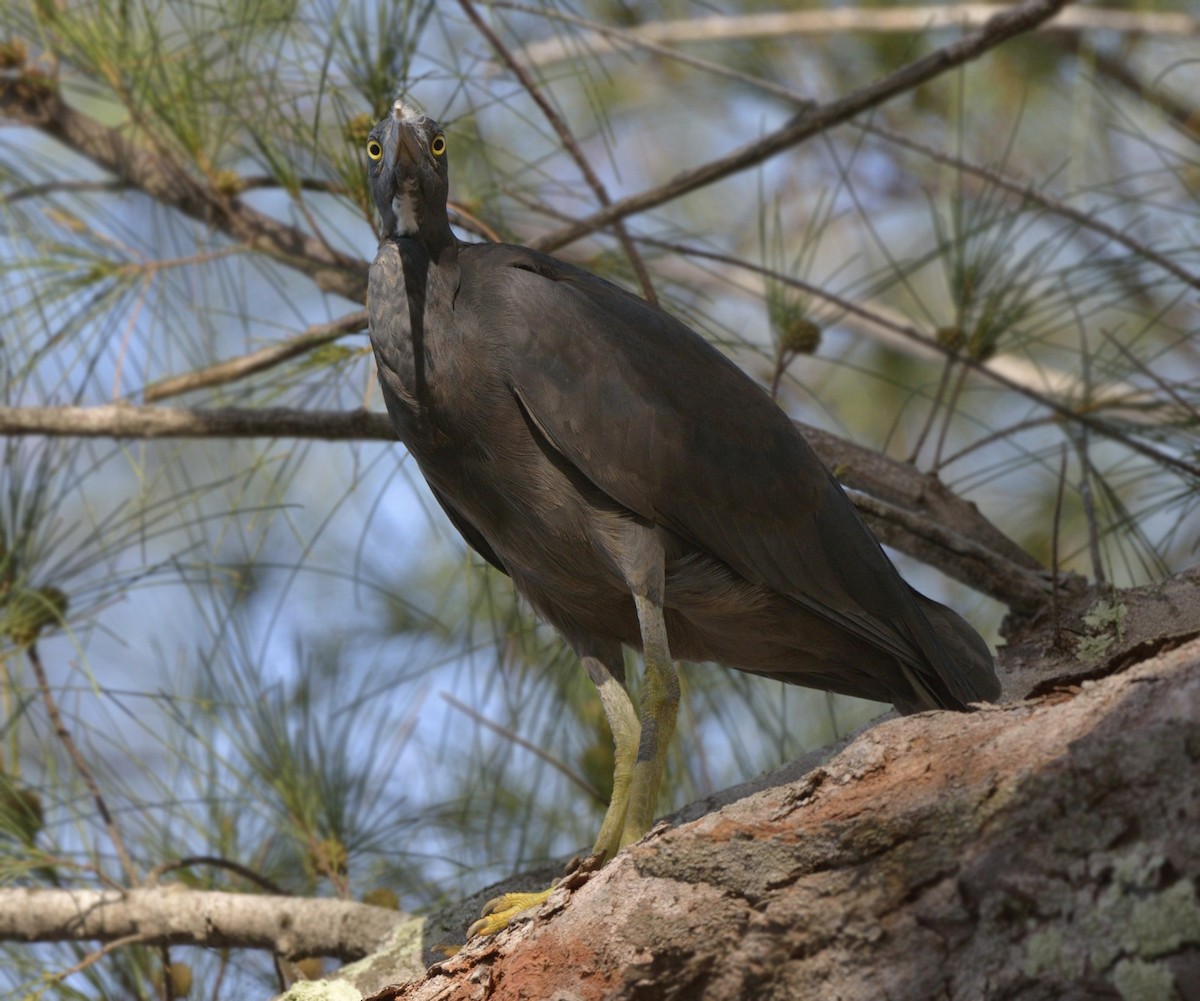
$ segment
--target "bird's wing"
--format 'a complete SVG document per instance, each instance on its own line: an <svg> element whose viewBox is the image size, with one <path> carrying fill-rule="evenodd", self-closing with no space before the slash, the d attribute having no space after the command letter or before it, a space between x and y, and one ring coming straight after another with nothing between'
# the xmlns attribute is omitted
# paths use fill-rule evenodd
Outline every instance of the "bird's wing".
<svg viewBox="0 0 1200 1001"><path fill-rule="evenodd" d="M457 508L449 498L430 482L426 481L433 495L454 526L472 548L490 564L507 576L509 571L483 535Z"/></svg>
<svg viewBox="0 0 1200 1001"><path fill-rule="evenodd" d="M488 294L514 331L511 380L522 405L556 449L595 485L623 506L662 525L724 562L742 577L789 596L889 653L924 677L934 668L933 687L963 702L985 697L954 665L913 596L823 464L768 395L705 340L678 321L604 280L551 258L516 248L494 249L497 256L507 251L508 274Z"/></svg>

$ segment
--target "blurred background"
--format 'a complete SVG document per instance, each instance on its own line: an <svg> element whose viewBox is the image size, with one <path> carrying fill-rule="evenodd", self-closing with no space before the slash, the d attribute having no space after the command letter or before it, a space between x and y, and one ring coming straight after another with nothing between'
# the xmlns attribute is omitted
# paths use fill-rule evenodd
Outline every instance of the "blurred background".
<svg viewBox="0 0 1200 1001"><path fill-rule="evenodd" d="M205 855L245 867L195 863L169 876L194 886L364 898L417 911L528 866L591 846L610 789L612 744L592 686L562 643L454 533L401 448L330 417L382 406L360 310L378 231L365 186L365 133L399 96L443 122L450 150L452 218L462 239L534 243L638 291L646 287L756 378L791 416L934 473L1043 563L1123 586L1158 579L1195 561L1200 243L1200 62L1187 1L1073 6L1060 26L1019 38L818 135L712 181L672 182L782 129L808 106L838 100L981 26L977 8L713 2L448 3L357 0L13 0L0 10L0 377L4 458L0 486L0 883L37 886L110 886L174 859ZM830 742L888 707L794 689L710 665L683 665L684 694L662 813ZM86 944L0 946L0 991L16 996L158 998L186 993L163 970L187 966L191 997L262 996L278 986L269 956L128 947L61 977L95 952ZM1005 606L896 553L911 583L958 609L995 645ZM197 438L143 439L145 412L131 408L119 437L110 404L227 412L232 423ZM650 206L613 226L562 236L606 204L651 191ZM88 407L94 437L62 427ZM58 738L46 695L74 742Z"/></svg>

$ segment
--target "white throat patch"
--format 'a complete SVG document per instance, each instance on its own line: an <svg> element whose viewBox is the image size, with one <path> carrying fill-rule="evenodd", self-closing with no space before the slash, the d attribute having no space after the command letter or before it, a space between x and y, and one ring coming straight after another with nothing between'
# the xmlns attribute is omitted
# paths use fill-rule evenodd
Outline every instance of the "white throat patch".
<svg viewBox="0 0 1200 1001"><path fill-rule="evenodd" d="M396 236L415 236L418 231L418 223L411 193L404 191L399 191L394 196L392 202L392 208L396 218Z"/></svg>

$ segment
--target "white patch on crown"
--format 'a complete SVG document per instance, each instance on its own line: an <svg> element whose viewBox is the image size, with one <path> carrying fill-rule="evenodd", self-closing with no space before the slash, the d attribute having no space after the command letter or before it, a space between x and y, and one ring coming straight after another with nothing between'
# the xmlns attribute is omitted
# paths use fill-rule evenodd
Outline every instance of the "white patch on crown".
<svg viewBox="0 0 1200 1001"><path fill-rule="evenodd" d="M393 109L393 115L396 120L404 124L418 124L426 120L427 116L414 106L406 106L402 100L398 99L394 102Z"/></svg>

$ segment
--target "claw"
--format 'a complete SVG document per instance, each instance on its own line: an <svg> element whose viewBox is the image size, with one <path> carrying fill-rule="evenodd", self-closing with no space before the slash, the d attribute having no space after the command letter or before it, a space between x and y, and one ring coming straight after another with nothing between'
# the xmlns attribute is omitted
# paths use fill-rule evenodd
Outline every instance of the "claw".
<svg viewBox="0 0 1200 1001"><path fill-rule="evenodd" d="M507 893L490 900L484 905L481 918L475 921L466 932L468 940L478 935L490 936L508 926L511 921L520 914L538 906L548 898L554 887L542 891L531 893Z"/></svg>

